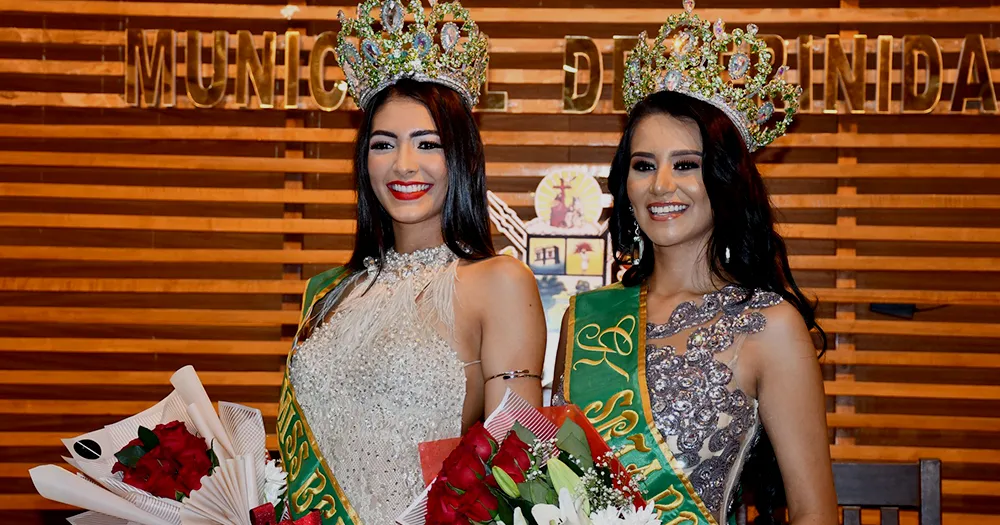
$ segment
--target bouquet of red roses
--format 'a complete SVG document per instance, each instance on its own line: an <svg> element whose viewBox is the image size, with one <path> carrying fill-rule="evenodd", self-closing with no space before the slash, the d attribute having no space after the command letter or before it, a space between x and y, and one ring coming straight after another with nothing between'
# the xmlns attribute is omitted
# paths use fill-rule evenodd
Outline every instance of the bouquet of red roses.
<svg viewBox="0 0 1000 525"><path fill-rule="evenodd" d="M260 410L232 403L220 402L216 411L193 367L187 366L177 371L171 378L174 391L157 404L140 413L95 431L63 441L70 453L64 460L80 472L75 475L56 465L43 465L29 470L33 483L43 497L92 511L68 519L72 523L95 525L122 525L124 520L144 525L250 525L250 510L269 502L282 511L286 483L284 470L269 457L266 445L266 432Z"/></svg>
<svg viewBox="0 0 1000 525"><path fill-rule="evenodd" d="M138 438L132 440L114 456L117 460L112 469L112 474L123 473L123 482L162 498L174 498L179 501L202 487L201 478L208 475L214 467L219 467L218 457L204 439L189 432L181 421L156 425L152 430L142 426L138 428Z"/></svg>
<svg viewBox="0 0 1000 525"><path fill-rule="evenodd" d="M484 424L476 424L456 445L453 440L421 444L421 455L426 477L428 470L440 465L428 490L396 522L405 525L463 525L489 523L524 525L548 524L552 521L599 525L618 523L623 520L628 523L658 525L659 521L653 508L642 499L637 485L593 427L576 407L554 407L538 410L509 391L501 405ZM445 459L440 461L441 453L450 449Z"/></svg>

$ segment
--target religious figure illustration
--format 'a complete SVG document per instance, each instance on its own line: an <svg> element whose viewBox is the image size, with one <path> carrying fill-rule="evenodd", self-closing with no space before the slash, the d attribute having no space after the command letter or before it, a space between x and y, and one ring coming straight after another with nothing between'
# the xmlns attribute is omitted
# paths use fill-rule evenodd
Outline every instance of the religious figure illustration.
<svg viewBox="0 0 1000 525"><path fill-rule="evenodd" d="M562 317L573 294L602 287L612 281L612 257L608 250L607 223L600 220L607 201L596 178L603 170L583 167L571 169L553 168L547 172L537 186L534 205L537 216L526 223L495 194L489 193L491 219L500 232L506 236L511 244L506 250L524 261L535 274L545 314L548 336L544 379L550 381L554 363L555 349Z"/></svg>

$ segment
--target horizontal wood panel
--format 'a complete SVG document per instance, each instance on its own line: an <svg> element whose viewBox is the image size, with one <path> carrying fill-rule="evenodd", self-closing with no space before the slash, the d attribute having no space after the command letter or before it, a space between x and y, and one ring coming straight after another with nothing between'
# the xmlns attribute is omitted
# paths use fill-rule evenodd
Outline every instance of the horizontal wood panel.
<svg viewBox="0 0 1000 525"><path fill-rule="evenodd" d="M356 199L352 190L336 190L191 188L28 183L0 183L0 196L17 197L104 200L282 203L352 205ZM773 203L780 208L799 209L884 208L931 209L941 208L958 209L1000 209L1000 196L971 195L776 195L772 196ZM510 206L526 207L533 205L533 196L507 192L496 192Z"/></svg>
<svg viewBox="0 0 1000 525"><path fill-rule="evenodd" d="M260 408L267 419L276 416L277 389L305 278L349 259L353 228L352 155L359 114L350 98L334 113L319 112L307 95L294 111L239 109L229 94L217 109L196 109L184 95L185 38L178 38L178 108L129 108L121 97L125 29L199 28L208 47L212 29L249 29L260 46L265 30L301 29L303 60L321 30L336 30L337 5L303 5L288 21L281 12L287 2L263 0L250 5L225 3L53 0L34 2L0 0L0 15L11 22L0 30L0 356L0 506L39 524L66 509L30 493L26 472L37 458L58 463L63 438L140 411L170 389L166 380L175 363L195 363L212 393ZM753 22L785 39L790 82L800 82L798 35L814 35L814 101L789 132L757 157L790 250L790 265L808 297L819 300L818 320L831 338L823 359L833 457L845 461L910 461L933 456L945 461L945 523L1000 523L1000 453L995 444L1000 435L1000 323L1000 132L1000 118L971 107L961 115L950 111L964 34L983 34L995 86L1000 82L1000 43L989 26L1000 21L1000 7L987 2L875 2L797 5L787 1L705 2L697 13L735 27ZM534 218L533 189L541 177L555 170L585 170L605 177L625 116L611 114L613 36L653 30L679 5L621 5L602 0L583 9L569 0L544 0L534 3L469 0L473 15L491 37L490 89L508 91L508 112L478 114L486 149L488 186L526 220ZM823 114L825 34L867 33L867 51L874 60L880 33L894 35L891 114L874 114L875 59L865 72L867 115ZM928 115L900 115L901 36L931 34L943 50L942 98ZM590 35L603 55L603 95L593 115L566 115L562 108L564 34ZM914 306L913 320L885 317L870 308L889 303ZM331 62L326 79L343 78ZM916 525L914 516L905 513L900 523ZM286 74L280 56L275 78Z"/></svg>
<svg viewBox="0 0 1000 525"><path fill-rule="evenodd" d="M207 293L230 294L298 294L305 288L305 281L291 280L230 280L186 279L93 279L71 278L0 278L0 291L104 293ZM914 290L844 289L804 289L806 293L824 302L861 302L935 303L973 305L1000 305L1000 292L933 291Z"/></svg>

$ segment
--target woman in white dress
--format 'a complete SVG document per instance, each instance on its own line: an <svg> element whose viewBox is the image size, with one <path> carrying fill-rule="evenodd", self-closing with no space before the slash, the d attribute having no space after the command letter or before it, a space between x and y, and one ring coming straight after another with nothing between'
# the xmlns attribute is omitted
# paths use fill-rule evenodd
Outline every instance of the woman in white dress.
<svg viewBox="0 0 1000 525"><path fill-rule="evenodd" d="M416 2L405 7L394 0L371 0L358 7L359 19L343 18L337 53L352 94L365 115L356 142L355 168L358 203L355 248L349 263L311 278L306 291L301 325L293 346L283 387L278 423L279 447L289 475L289 505L293 518L319 508L326 524L391 523L424 488L418 452L420 442L455 437L496 407L509 387L534 404L541 405L540 377L545 343L545 328L540 299L531 270L514 258L495 255L489 230L483 145L471 112L486 77L486 39L458 3L436 4L426 16ZM371 11L381 7L381 32L374 32ZM432 38L447 15L438 43ZM361 53L348 36L361 40ZM406 13L415 19L404 24Z"/></svg>

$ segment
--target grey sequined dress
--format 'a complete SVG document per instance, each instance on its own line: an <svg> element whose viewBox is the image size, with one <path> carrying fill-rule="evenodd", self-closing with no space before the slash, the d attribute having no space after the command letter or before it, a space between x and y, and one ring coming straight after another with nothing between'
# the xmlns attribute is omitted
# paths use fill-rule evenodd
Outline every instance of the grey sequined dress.
<svg viewBox="0 0 1000 525"><path fill-rule="evenodd" d="M290 377L302 410L334 475L363 523L370 525L391 524L424 489L418 454L418 443L459 436L462 429L462 412L466 389L464 366L450 344L454 313L453 309L456 257L444 246L402 255L390 251L380 272L374 265L357 277L356 282L325 323L297 348L291 362Z"/></svg>
<svg viewBox="0 0 1000 525"><path fill-rule="evenodd" d="M758 438L760 428L757 400L750 397L737 385L734 372L738 363L739 349L747 335L759 332L766 326L766 317L762 310L782 303L782 297L774 292L756 291L752 295L738 286L728 286L719 291L703 295L701 302L691 301L679 304L666 323L646 325L646 375L654 422L696 492L719 523L728 522L727 513L739 486L739 479L749 451ZM561 377L553 395L553 404L563 404ZM678 344L685 350L677 351Z"/></svg>

